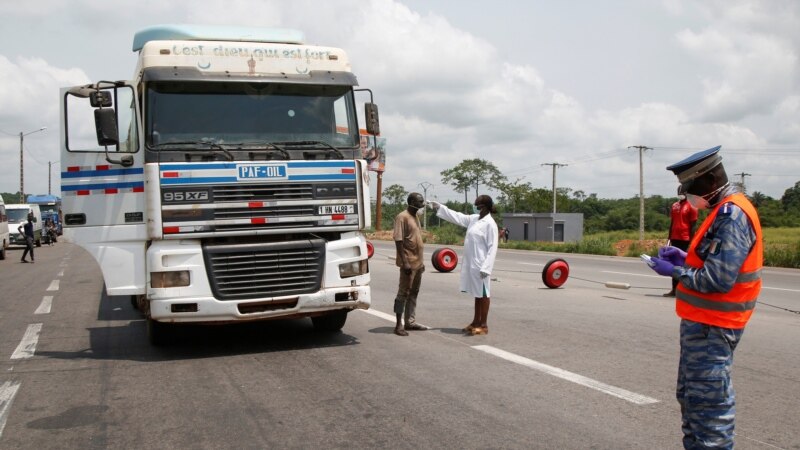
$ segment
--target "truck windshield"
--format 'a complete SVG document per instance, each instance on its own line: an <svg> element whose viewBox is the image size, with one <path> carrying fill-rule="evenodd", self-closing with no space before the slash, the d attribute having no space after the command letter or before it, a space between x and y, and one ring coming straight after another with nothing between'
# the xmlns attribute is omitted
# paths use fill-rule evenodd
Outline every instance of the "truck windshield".
<svg viewBox="0 0 800 450"><path fill-rule="evenodd" d="M44 205L40 204L40 209L43 216L49 214L58 212L58 206L54 205Z"/></svg>
<svg viewBox="0 0 800 450"><path fill-rule="evenodd" d="M27 209L10 209L10 208L6 210L9 223L16 223L27 222L27 215L30 211Z"/></svg>
<svg viewBox="0 0 800 450"><path fill-rule="evenodd" d="M313 141L337 148L353 148L359 146L357 123L351 86L313 85L274 83L214 82L153 82L148 85L145 110L147 146L152 149L190 151L192 142L206 144L196 146L198 151L208 151L208 144L253 148L278 143L287 144Z"/></svg>

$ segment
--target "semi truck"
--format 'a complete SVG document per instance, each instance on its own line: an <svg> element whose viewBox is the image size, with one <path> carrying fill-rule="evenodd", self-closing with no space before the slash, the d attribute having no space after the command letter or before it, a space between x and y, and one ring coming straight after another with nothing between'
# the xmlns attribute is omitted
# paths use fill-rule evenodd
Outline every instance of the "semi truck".
<svg viewBox="0 0 800 450"><path fill-rule="evenodd" d="M45 221L50 220L55 228L55 230L57 235L63 235L63 229L61 217L61 199L57 196L47 194L49 195L28 195L27 200L27 204L38 204L41 212L42 220Z"/></svg>
<svg viewBox="0 0 800 450"><path fill-rule="evenodd" d="M349 311L369 308L371 302L367 244L363 231L371 226L368 166L360 154L357 98L363 98L364 125L371 134L379 135L378 111L369 89L359 89L348 58L343 49L305 44L303 33L297 30L160 24L140 31L134 35L132 50L139 55L131 81L104 81L61 89L61 189L65 239L82 247L94 257L102 272L107 295L125 295L146 317L148 338L153 345L168 344L180 323L220 323L310 317L315 329L334 333L344 327Z"/></svg>

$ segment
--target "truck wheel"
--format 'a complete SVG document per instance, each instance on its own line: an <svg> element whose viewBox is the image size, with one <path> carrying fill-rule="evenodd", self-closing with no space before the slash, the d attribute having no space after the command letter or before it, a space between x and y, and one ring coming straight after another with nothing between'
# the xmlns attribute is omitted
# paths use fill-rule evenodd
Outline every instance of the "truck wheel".
<svg viewBox="0 0 800 450"><path fill-rule="evenodd" d="M432 264L437 271L442 272L450 272L454 270L458 262L458 258L456 252L449 248L436 249L432 255Z"/></svg>
<svg viewBox="0 0 800 450"><path fill-rule="evenodd" d="M311 318L315 330L323 332L333 332L340 331L346 322L349 310L337 310L320 316L316 316Z"/></svg>
<svg viewBox="0 0 800 450"><path fill-rule="evenodd" d="M150 344L157 347L164 346L169 343L172 331L170 325L147 318L147 337Z"/></svg>
<svg viewBox="0 0 800 450"><path fill-rule="evenodd" d="M544 267L542 274L542 280L547 287L553 289L558 288L564 284L567 281L569 273L569 265L564 259L556 258L557 259L550 260Z"/></svg>

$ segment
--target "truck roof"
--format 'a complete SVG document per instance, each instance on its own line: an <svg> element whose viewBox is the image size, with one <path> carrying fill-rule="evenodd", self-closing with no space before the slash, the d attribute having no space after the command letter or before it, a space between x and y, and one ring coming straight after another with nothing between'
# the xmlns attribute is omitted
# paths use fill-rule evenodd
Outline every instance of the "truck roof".
<svg viewBox="0 0 800 450"><path fill-rule="evenodd" d="M28 203L34 203L38 204L47 203L57 203L61 201L59 197L52 195L28 195L27 200Z"/></svg>
<svg viewBox="0 0 800 450"><path fill-rule="evenodd" d="M305 36L298 30L288 29L253 27L223 26L192 25L182 24L163 24L149 27L137 32L134 37L132 49L135 53L140 51L148 41L156 41L182 40L189 41L232 41L267 43L302 44Z"/></svg>

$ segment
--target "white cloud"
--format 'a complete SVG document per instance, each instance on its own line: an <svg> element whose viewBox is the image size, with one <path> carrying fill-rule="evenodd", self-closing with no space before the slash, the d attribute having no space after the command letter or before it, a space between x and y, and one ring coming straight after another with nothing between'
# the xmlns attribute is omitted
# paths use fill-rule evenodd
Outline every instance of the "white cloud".
<svg viewBox="0 0 800 450"><path fill-rule="evenodd" d="M47 130L26 137L24 141L25 159L25 189L27 193L46 193L48 161L59 161L59 116L58 87L90 82L81 69L65 69L50 66L45 60L38 58L19 58L13 61L0 54L0 102L3 106L0 110L0 143L6 163L0 165L0 191L16 193L19 189L19 132L27 133L47 126ZM58 167L52 172L57 177Z"/></svg>
<svg viewBox="0 0 800 450"><path fill-rule="evenodd" d="M572 92L556 89L537 62L515 60L527 47L499 49L488 34L459 28L447 17L428 12L422 14L395 0L317 2L304 0L290 2L233 0L226 1L166 2L146 1L143 7L130 8L131 2L119 0L99 3L83 0L77 2L51 1L49 6L60 13L44 18L22 6L3 9L13 21L5 26L25 26L41 19L60 30L74 29L83 45L76 46L69 36L26 50L37 57L21 58L0 43L0 81L0 130L14 132L22 128L37 128L43 120L50 130L36 138L48 141L48 159L57 159L58 124L56 94L58 87L87 82L86 72L99 79L132 72L134 59L129 44L136 30L158 23L197 23L295 28L303 30L311 43L342 47L347 51L361 85L372 89L380 106L382 131L388 140L388 163L383 186L396 183L413 190L421 180L441 184L439 173L466 158L485 158L514 177L523 175L537 187L549 187L551 172L541 163L558 162L571 164L558 172L559 183L606 197L627 196L638 193L638 161L636 152L625 147L640 144L658 148L647 154L648 192L672 195L674 178L663 168L691 152L719 144L726 148L765 148L781 144L799 147L800 97L797 54L800 47L800 22L797 3L788 0L765 3L741 1L704 2L664 0L662 10L686 22L671 29L676 39L663 45L679 45L687 59L671 67L685 75L675 79L694 80L695 85L652 87L655 92L702 92L700 110L688 109L685 101L659 95L620 107L587 108L587 102ZM750 172L770 173L769 158L732 153L725 157L731 171L742 161ZM590 69L569 74L601 93L596 96L616 99L624 86L596 85ZM618 49L607 48L586 29L586 51L610 55ZM16 190L14 164L1 169L0 190ZM771 195L779 195L796 180L763 178ZM800 173L800 160L790 158L780 164L780 171ZM4 156L15 140L0 134ZM66 69L65 54L82 69ZM440 197L453 195L444 186L435 187ZM634 62L642 54L619 56ZM114 12L126 10L124 21ZM659 47L647 50L658 55ZM96 20L103 28L89 25Z"/></svg>

